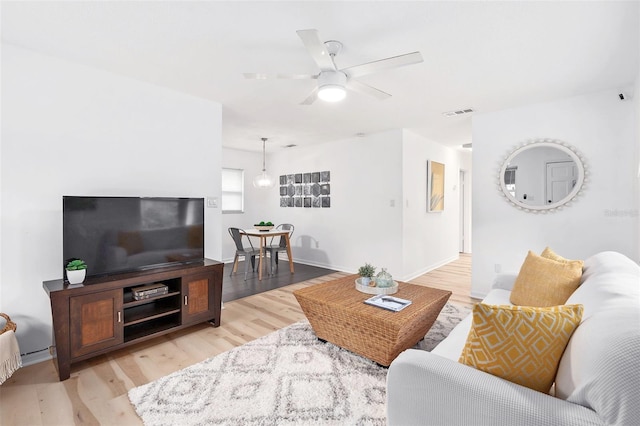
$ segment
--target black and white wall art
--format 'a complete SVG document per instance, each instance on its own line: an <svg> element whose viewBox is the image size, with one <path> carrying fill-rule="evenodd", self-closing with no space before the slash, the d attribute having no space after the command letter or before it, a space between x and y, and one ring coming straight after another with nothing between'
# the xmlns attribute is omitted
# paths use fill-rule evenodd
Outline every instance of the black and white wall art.
<svg viewBox="0 0 640 426"><path fill-rule="evenodd" d="M330 171L295 173L283 175L279 176L280 204L281 207L323 208L331 207Z"/></svg>

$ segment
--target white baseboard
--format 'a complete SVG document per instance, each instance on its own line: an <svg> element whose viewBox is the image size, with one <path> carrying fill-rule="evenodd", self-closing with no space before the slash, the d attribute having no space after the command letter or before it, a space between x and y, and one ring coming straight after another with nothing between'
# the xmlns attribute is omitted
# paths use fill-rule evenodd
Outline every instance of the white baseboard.
<svg viewBox="0 0 640 426"><path fill-rule="evenodd" d="M42 351L31 354L22 356L22 363L23 367L29 366L35 364L46 361L50 360L54 357L47 351Z"/></svg>
<svg viewBox="0 0 640 426"><path fill-rule="evenodd" d="M451 257L426 267L407 276L401 277L400 280L406 282L411 281L411 280L443 266L451 262L459 259L459 255L455 255Z"/></svg>

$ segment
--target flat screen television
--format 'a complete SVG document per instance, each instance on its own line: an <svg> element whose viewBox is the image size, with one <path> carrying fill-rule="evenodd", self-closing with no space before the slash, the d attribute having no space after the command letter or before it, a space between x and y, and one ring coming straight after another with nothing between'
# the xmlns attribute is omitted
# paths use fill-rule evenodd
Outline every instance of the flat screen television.
<svg viewBox="0 0 640 426"><path fill-rule="evenodd" d="M204 260L204 198L119 197L63 196L63 268L70 259L83 259L87 265L87 276L102 276L111 274L151 269L176 264L198 262Z"/></svg>

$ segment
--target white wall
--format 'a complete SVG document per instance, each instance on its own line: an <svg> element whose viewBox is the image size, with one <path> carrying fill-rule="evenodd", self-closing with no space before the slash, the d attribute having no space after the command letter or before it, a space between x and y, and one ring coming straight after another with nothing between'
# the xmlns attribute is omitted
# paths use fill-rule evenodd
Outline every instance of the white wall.
<svg viewBox="0 0 640 426"><path fill-rule="evenodd" d="M464 205L462 230L464 239L462 249L462 253L472 253L472 210L473 181L472 176L472 151L464 151L460 153L461 170L465 172L465 179L463 191Z"/></svg>
<svg viewBox="0 0 640 426"><path fill-rule="evenodd" d="M635 133L636 147L635 164L637 164L637 172L636 177L637 187L640 188L640 70L639 68L635 84L635 88L633 93L633 97L631 101L634 106L635 110L634 116L636 117L636 124ZM635 234L637 238L640 243L640 218L636 222L636 230ZM637 190L635 194L636 206L640 206L640 190ZM640 214L640 210L636 210L637 218Z"/></svg>
<svg viewBox="0 0 640 426"><path fill-rule="evenodd" d="M252 182L254 177L262 172L262 153L244 151L226 148L222 148L222 167L238 169L244 170L244 182L245 200L244 213L226 213L222 214L222 239L221 243L222 251L222 261L229 262L233 260L236 249L232 239L228 233L228 227L235 227L247 229L252 228L254 224L264 220L270 220L264 216L266 215L264 207L269 201L269 191L261 189L254 188ZM267 162L266 160L267 171L273 178L277 179L279 177L272 172L271 155L267 153ZM256 146L261 145L261 141L256 138ZM267 147L267 152L272 151L273 147Z"/></svg>
<svg viewBox="0 0 640 426"><path fill-rule="evenodd" d="M472 295L482 296L487 293L495 275L495 265L500 265L503 272L518 272L528 250L539 252L548 245L561 255L569 258L582 259L603 250L619 251L635 260L639 259L638 228L638 145L635 136L637 123L636 107L633 102L619 100L617 91L605 91L591 94L492 113L480 114L473 117L473 200L473 264ZM583 194L573 205L558 212L547 214L526 213L505 202L498 192L497 180L498 168L508 153L520 143L530 138L550 138L562 140L572 145L584 155L590 175Z"/></svg>
<svg viewBox="0 0 640 426"><path fill-rule="evenodd" d="M359 138L352 138L314 146L285 149L273 149L267 158L267 171L276 179L282 174L300 173L327 170L331 172L331 208L280 208L278 186L268 190L256 190L251 187L252 176L260 171L260 157L248 158L245 152L223 149L223 167L245 168L247 193L244 215L223 215L224 228L235 225L249 227L257 220L270 220L275 223L289 222L296 226L292 244L295 261L348 272L355 272L365 261L386 269L397 279L406 280L456 258L458 254L458 196L456 188L462 155L456 151L403 130L394 130ZM426 162L428 158L446 163L446 190L447 204L443 213L426 213ZM228 242L223 241L224 259L231 260L234 248L229 237Z"/></svg>
<svg viewBox="0 0 640 426"><path fill-rule="evenodd" d="M421 137L410 131L405 130L403 134L403 177L404 199L402 207L403 211L403 271L412 278L458 258L459 252L460 191L459 173L466 168L462 163L463 153ZM444 211L427 213L427 190L426 171L427 159L445 164L445 198Z"/></svg>
<svg viewBox="0 0 640 426"><path fill-rule="evenodd" d="M309 147L295 147L272 154L269 161L272 166L267 168L276 178L282 174L311 172L328 170L331 174L331 208L285 208L279 206L279 186L271 189L264 207L269 220L275 223L292 222L296 226L292 244L295 260L313 265L351 272L355 272L365 261L386 268L389 272L398 277L402 275L401 234L401 208L390 206L390 200L395 200L398 207L402 198L401 168L402 164L402 134L400 129L359 138L347 139Z"/></svg>
<svg viewBox="0 0 640 426"><path fill-rule="evenodd" d="M62 195L182 196L189 197L220 196L221 138L221 105L138 81L38 54L9 45L2 44L2 241L0 287L0 310L9 314L18 324L17 334L22 353L38 351L51 345L51 312L48 298L42 287L42 281L61 278L62 252ZM220 259L220 210L205 209L205 256ZM45 350L23 359L27 362L49 355Z"/></svg>

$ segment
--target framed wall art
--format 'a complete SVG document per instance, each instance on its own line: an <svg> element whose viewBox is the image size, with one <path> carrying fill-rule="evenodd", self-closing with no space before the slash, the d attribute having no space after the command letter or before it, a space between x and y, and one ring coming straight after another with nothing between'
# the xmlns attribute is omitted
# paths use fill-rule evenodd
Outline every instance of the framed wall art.
<svg viewBox="0 0 640 426"><path fill-rule="evenodd" d="M280 203L280 207L324 208L331 207L330 195L331 197L330 175L330 171L322 171L318 172L294 173L279 176L280 188L279 187Z"/></svg>
<svg viewBox="0 0 640 426"><path fill-rule="evenodd" d="M445 165L441 163L429 160L427 162L427 212L440 212L444 210L444 194Z"/></svg>

